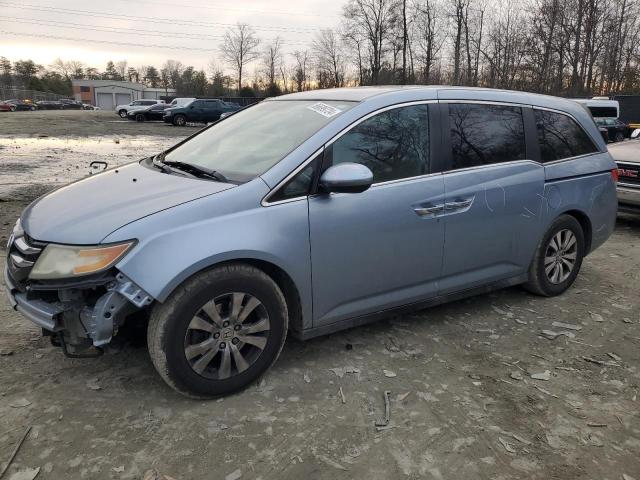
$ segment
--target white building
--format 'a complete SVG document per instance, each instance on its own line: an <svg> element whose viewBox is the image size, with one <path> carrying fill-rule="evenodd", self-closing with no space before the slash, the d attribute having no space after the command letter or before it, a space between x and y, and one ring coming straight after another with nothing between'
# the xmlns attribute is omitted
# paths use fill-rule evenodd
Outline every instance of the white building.
<svg viewBox="0 0 640 480"><path fill-rule="evenodd" d="M127 104L134 100L143 99L165 99L165 97L176 97L176 89L153 88L147 87L142 84L124 81L106 80L86 80L74 79L72 82L73 93L76 100L97 106L105 110L114 110L117 105Z"/></svg>

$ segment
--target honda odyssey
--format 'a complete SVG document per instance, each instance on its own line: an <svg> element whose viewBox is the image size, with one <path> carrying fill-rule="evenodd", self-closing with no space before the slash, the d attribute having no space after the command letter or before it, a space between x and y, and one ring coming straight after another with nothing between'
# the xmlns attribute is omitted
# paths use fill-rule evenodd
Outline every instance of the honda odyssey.
<svg viewBox="0 0 640 480"><path fill-rule="evenodd" d="M571 100L518 92L450 87L373 87L308 91L270 99L231 115L162 153L73 183L36 200L22 213L9 240L5 281L12 306L37 325L70 355L98 354L132 315L148 317L147 339L152 362L163 379L177 391L196 397L220 396L244 387L264 373L277 358L288 334L304 339L363 324L379 318L517 284L540 296L560 295L573 284L585 256L604 243L613 231L616 214L616 166L589 112Z"/></svg>

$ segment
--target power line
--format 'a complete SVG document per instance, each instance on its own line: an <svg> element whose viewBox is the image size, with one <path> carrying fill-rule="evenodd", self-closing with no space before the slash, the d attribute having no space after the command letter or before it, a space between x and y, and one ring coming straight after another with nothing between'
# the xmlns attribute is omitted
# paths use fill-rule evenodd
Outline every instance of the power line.
<svg viewBox="0 0 640 480"><path fill-rule="evenodd" d="M259 10L243 8L225 7L221 6L201 5L164 2L157 2L145 0L137 0L137 3L144 3L152 5L172 6L184 8L214 10L237 11L255 13L259 14L274 15L299 16L316 17L320 18L333 17L340 18L336 15L329 15L317 13L294 12L290 11L266 10ZM115 0L118 1L129 3L131 0Z"/></svg>
<svg viewBox="0 0 640 480"><path fill-rule="evenodd" d="M106 40L100 40L53 35L41 34L33 34L22 32L17 32L2 30L0 30L0 33L8 35L52 39L73 41L74 42L83 42L107 44L122 46L132 46L146 48L166 49L186 51L218 52L218 49L197 47L176 46L152 44L144 44L129 42L122 42Z"/></svg>
<svg viewBox="0 0 640 480"><path fill-rule="evenodd" d="M94 25L90 25L54 20L37 20L18 17L6 16L1 16L0 19L6 19L18 24L24 24L46 26L79 30L93 31L105 33L146 36L153 36L167 38L172 38L190 40L219 40L224 38L224 35L216 35L192 33L181 33L167 32L159 30L134 29L122 27L114 27ZM283 38L283 43L292 44L304 44L299 42L290 42ZM265 39L268 41L273 41L276 39Z"/></svg>
<svg viewBox="0 0 640 480"><path fill-rule="evenodd" d="M97 32L133 35L154 36L188 39L196 39L200 40L213 39L220 39L225 37L222 35L196 34L185 33L183 34L175 34L171 32L163 32L159 30L130 29L123 27L113 27L94 25L85 25L77 23L57 21L58 20L37 20L18 17L2 16L0 19L9 20L13 23L22 24L27 24L65 28L74 29L95 31Z"/></svg>
<svg viewBox="0 0 640 480"><path fill-rule="evenodd" d="M236 24L223 23L217 22L207 22L195 20L189 20L189 21L159 17L150 17L120 14L107 14L95 11L70 9L29 4L16 4L0 1L0 5L6 6L10 8L34 10L50 13L59 13L78 16L125 20L132 20L150 23L177 25L187 26L192 27L196 26L205 27L235 27ZM248 25L255 29L267 31L290 33L316 33L321 27L302 27L298 29L294 29L287 27L252 25Z"/></svg>

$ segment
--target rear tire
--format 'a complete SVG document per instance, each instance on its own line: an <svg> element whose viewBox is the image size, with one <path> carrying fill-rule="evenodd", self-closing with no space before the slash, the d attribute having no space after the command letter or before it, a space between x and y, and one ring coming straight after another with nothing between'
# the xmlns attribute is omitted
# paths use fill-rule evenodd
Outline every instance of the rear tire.
<svg viewBox="0 0 640 480"><path fill-rule="evenodd" d="M17 111L16 110L16 106L12 106L11 108L10 106L10 111L13 112Z"/></svg>
<svg viewBox="0 0 640 480"><path fill-rule="evenodd" d="M624 135L622 132L618 132L615 134L614 141L615 142L620 142L624 140Z"/></svg>
<svg viewBox="0 0 640 480"><path fill-rule="evenodd" d="M173 124L176 126L185 126L186 124L186 118L184 115L178 114L180 115L176 115L173 120Z"/></svg>
<svg viewBox="0 0 640 480"><path fill-rule="evenodd" d="M118 113L121 118L126 119L127 115L127 111L123 109L118 112Z"/></svg>
<svg viewBox="0 0 640 480"><path fill-rule="evenodd" d="M164 303L155 305L151 313L147 334L149 353L154 366L166 383L183 395L198 398L209 398L229 394L244 388L256 380L275 362L283 347L288 327L288 313L284 296L274 281L260 269L244 264L229 264L200 273L189 279L176 289Z"/></svg>
<svg viewBox="0 0 640 480"><path fill-rule="evenodd" d="M574 282L579 272L585 252L585 242L583 229L580 224L572 215L560 215L551 225L543 237L537 248L536 253L529 269L529 280L522 286L530 292L542 296L556 296L567 290Z"/></svg>

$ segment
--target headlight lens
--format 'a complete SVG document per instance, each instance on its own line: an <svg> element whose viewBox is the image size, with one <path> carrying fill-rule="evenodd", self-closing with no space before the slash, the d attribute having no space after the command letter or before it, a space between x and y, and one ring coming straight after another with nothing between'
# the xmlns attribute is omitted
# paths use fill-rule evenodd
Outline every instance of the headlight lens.
<svg viewBox="0 0 640 480"><path fill-rule="evenodd" d="M20 218L18 218L8 239L7 242L6 248L9 249L14 239L20 237L24 236L24 231L21 226L21 223Z"/></svg>
<svg viewBox="0 0 640 480"><path fill-rule="evenodd" d="M21 222L19 217L18 220L16 222L12 232L15 237L19 237L24 235L24 231L21 225Z"/></svg>
<svg viewBox="0 0 640 480"><path fill-rule="evenodd" d="M102 271L114 265L136 243L132 241L126 243L114 245L89 247L85 247L51 244L47 245L31 271L29 278L38 280L55 279L80 276Z"/></svg>

